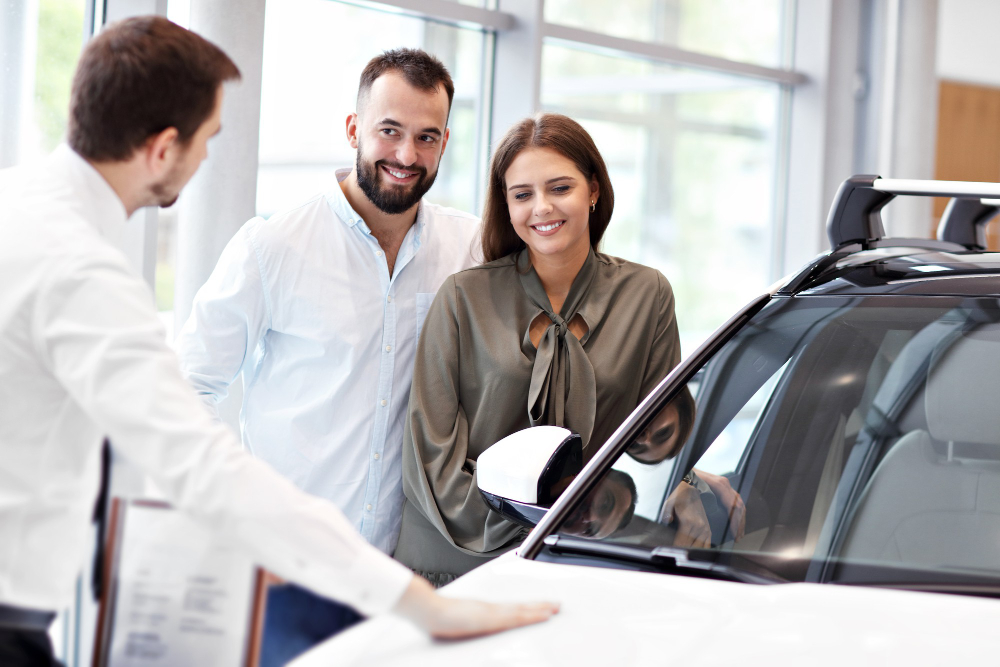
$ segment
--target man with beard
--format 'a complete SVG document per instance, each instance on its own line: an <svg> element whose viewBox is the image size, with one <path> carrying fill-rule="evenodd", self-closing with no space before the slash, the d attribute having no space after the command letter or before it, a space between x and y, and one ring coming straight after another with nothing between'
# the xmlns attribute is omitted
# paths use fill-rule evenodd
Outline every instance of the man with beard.
<svg viewBox="0 0 1000 667"><path fill-rule="evenodd" d="M206 157L209 140L220 131L225 82L239 79L239 69L217 46L161 17L133 17L108 26L83 49L72 86L68 140L41 164L0 172L0 666L57 665L47 631L58 610L72 607L80 571L87 560L90 517L101 517L107 489L107 454L112 450L150 476L172 504L269 569L371 615L393 611L439 637L474 636L548 618L557 608L552 605L495 605L438 597L427 583L365 542L334 505L301 491L241 449L233 433L210 418L178 368L157 315L152 292L114 243L136 209L171 204Z"/></svg>
<svg viewBox="0 0 1000 667"><path fill-rule="evenodd" d="M247 222L226 247L212 275L195 298L192 315L179 334L176 344L185 374L212 409L227 395L229 385L243 373L244 395L240 421L244 446L307 492L335 502L370 543L389 555L394 550L401 519L401 445L416 345L426 311L444 278L473 264L472 249L479 225L473 216L421 201L433 182L448 139L447 123L454 87L449 73L437 59L420 50L398 49L372 59L361 74L356 110L346 120L347 140L358 151L354 168L337 172L338 183L326 193L266 221L257 217ZM269 596L261 665L278 664L358 619L354 612L292 586L277 586Z"/></svg>

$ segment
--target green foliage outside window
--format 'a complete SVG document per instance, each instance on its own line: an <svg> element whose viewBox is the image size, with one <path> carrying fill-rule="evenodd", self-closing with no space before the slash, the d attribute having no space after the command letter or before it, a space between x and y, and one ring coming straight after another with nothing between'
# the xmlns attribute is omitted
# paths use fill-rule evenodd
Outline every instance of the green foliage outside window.
<svg viewBox="0 0 1000 667"><path fill-rule="evenodd" d="M72 77L82 46L84 15L83 3L79 0L39 0L39 11L35 88L35 120L39 128L41 147L44 152L51 151L64 137L66 129Z"/></svg>

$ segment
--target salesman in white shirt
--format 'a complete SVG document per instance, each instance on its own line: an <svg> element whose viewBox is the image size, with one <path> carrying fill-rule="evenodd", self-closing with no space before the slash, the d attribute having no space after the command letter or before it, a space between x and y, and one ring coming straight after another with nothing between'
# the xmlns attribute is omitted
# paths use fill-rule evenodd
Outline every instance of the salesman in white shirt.
<svg viewBox="0 0 1000 667"><path fill-rule="evenodd" d="M183 372L213 411L242 372L244 389L240 422L244 446L302 489L336 504L370 544L391 555L398 536L402 511L401 446L416 346L426 311L444 278L470 266L479 222L474 216L427 202L423 196L432 185L449 138L447 124L454 87L445 65L420 49L396 49L371 59L361 74L356 111L346 116L346 139L357 152L355 167L338 171L331 189L299 206L265 219L253 218L230 240L210 278L196 295L191 316L178 335L176 345ZM262 667L279 664L357 618L294 587L271 589L262 650Z"/></svg>
<svg viewBox="0 0 1000 667"><path fill-rule="evenodd" d="M407 616L436 636L461 636L498 630L547 618L554 610L551 605L501 606L441 599L424 582L365 542L331 502L305 494L244 451L228 430L211 419L179 371L176 358L166 345L149 289L112 243L131 213L143 206L171 204L205 157L207 140L219 131L222 82L238 78L237 66L215 46L160 17L143 17L117 23L92 40L83 53L73 83L68 146L61 146L41 167L1 176L0 203L0 663L5 666L55 664L46 632L54 611L71 605L77 576L88 557L87 536L98 486L102 437L109 437L116 452L150 474L176 506L208 524L220 538L238 541L266 568L369 615L391 611Z"/></svg>

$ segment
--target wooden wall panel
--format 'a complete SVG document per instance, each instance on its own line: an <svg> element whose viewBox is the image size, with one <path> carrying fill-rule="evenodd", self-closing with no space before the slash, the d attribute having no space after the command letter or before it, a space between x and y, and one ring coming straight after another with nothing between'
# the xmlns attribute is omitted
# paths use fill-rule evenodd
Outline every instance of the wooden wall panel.
<svg viewBox="0 0 1000 667"><path fill-rule="evenodd" d="M1000 182L1000 89L942 80L939 89L939 104L935 178L941 180L956 180ZM988 228L988 240L991 249L1000 249L1000 237L995 220ZM934 204L935 226L949 200L945 198L936 198Z"/></svg>

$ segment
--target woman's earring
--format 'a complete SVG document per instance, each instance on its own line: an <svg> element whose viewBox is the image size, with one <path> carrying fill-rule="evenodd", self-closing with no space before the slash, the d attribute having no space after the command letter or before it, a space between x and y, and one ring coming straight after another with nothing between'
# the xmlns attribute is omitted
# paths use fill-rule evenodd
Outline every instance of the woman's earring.
<svg viewBox="0 0 1000 667"><path fill-rule="evenodd" d="M595 212L596 210L596 202L597 201L593 200L591 202L591 212Z"/></svg>

